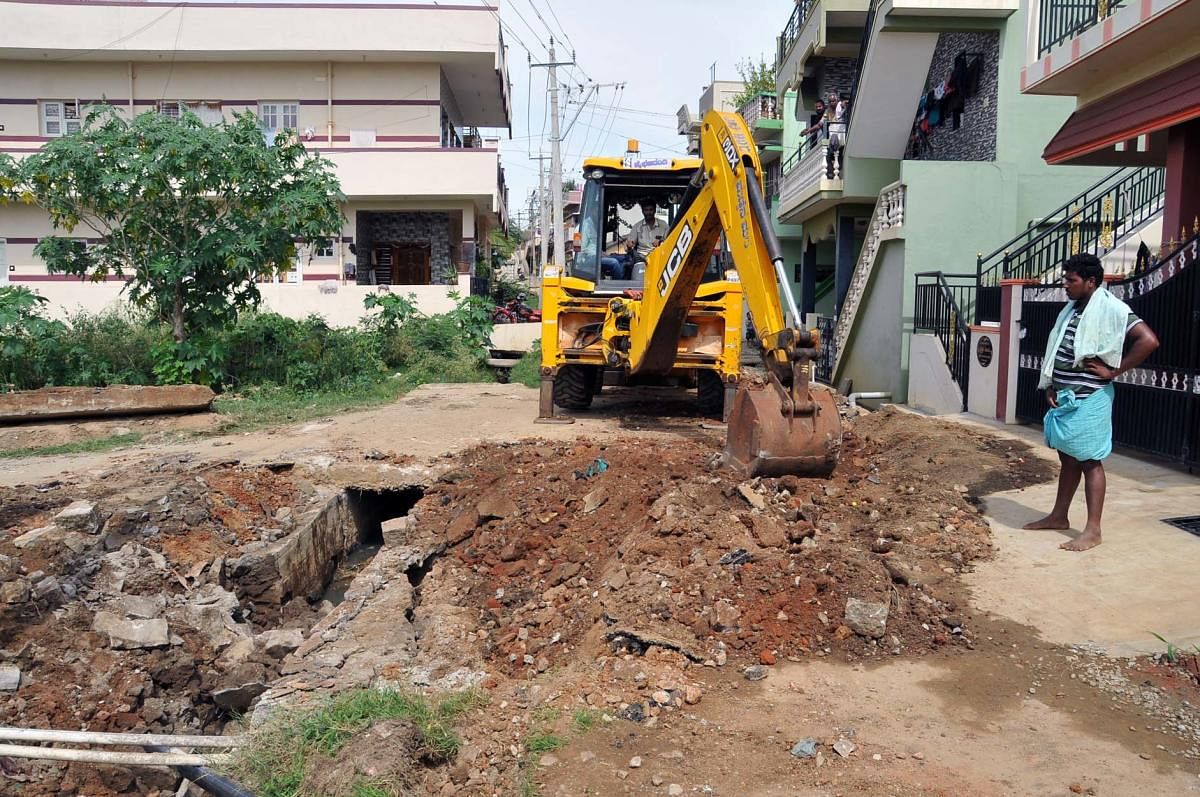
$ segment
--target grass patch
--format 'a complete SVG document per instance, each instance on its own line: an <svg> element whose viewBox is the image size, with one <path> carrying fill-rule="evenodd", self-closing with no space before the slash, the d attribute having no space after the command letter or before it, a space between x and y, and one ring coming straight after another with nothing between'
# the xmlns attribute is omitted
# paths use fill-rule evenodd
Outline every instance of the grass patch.
<svg viewBox="0 0 1200 797"><path fill-rule="evenodd" d="M533 388L540 387L540 366L541 360L540 341L535 341L532 349L521 357L511 371L510 382L517 383Z"/></svg>
<svg viewBox="0 0 1200 797"><path fill-rule="evenodd" d="M51 446L19 448L0 451L0 459L101 452L134 445L142 440L141 433L128 433L106 437Z"/></svg>
<svg viewBox="0 0 1200 797"><path fill-rule="evenodd" d="M486 704L486 696L474 690L450 695L435 700L414 692L374 689L359 689L345 692L306 710L283 711L253 734L253 742L239 750L232 766L233 772L261 797L299 797L309 760L315 753L333 758L353 736L380 720L405 720L420 728L424 742L423 756L434 761L450 761L457 755L461 742L454 728L456 720L468 711ZM395 792L384 782L362 781L350 785L353 797L391 797Z"/></svg>
<svg viewBox="0 0 1200 797"><path fill-rule="evenodd" d="M594 709L586 709L580 708L573 713L571 723L574 730L581 734L585 733L593 729L602 716L602 712Z"/></svg>
<svg viewBox="0 0 1200 797"><path fill-rule="evenodd" d="M271 385L250 389L238 394L223 394L214 401L214 410L224 416L219 433L247 431L273 425L306 421L339 413L368 409L391 402L411 388L408 384L396 379L369 383L344 389L317 391L301 391Z"/></svg>
<svg viewBox="0 0 1200 797"><path fill-rule="evenodd" d="M567 742L565 738L552 732L543 730L532 733L526 739L524 744L527 752L537 755L555 751L565 746Z"/></svg>

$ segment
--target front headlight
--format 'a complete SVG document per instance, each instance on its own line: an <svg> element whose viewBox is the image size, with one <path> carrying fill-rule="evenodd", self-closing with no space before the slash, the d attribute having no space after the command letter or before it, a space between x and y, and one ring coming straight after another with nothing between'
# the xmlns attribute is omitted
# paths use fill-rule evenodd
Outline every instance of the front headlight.
<svg viewBox="0 0 1200 797"><path fill-rule="evenodd" d="M724 276L725 280L729 282L740 283L740 276L736 270L731 269L725 271Z"/></svg>
<svg viewBox="0 0 1200 797"><path fill-rule="evenodd" d="M551 265L546 267L543 272L543 278L557 278L561 276L562 271L560 267Z"/></svg>

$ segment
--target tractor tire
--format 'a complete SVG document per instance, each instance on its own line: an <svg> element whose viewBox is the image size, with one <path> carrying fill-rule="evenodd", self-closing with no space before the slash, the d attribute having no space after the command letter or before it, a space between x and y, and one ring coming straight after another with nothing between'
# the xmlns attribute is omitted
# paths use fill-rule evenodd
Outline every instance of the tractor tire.
<svg viewBox="0 0 1200 797"><path fill-rule="evenodd" d="M592 367L593 377L591 392L593 396L601 394L604 386L604 368L600 367Z"/></svg>
<svg viewBox="0 0 1200 797"><path fill-rule="evenodd" d="M702 416L719 420L723 418L724 410L725 386L720 376L716 371L706 370L700 370L696 372L697 386L698 407Z"/></svg>
<svg viewBox="0 0 1200 797"><path fill-rule="evenodd" d="M560 368L553 381L553 400L556 405L567 410L584 410L590 407L593 396L592 389L594 378L590 367L576 365L567 365Z"/></svg>

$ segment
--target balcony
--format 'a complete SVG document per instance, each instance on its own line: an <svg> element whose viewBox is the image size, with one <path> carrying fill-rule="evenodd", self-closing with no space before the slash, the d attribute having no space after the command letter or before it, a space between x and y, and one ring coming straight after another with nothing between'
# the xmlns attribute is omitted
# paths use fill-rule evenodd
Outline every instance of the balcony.
<svg viewBox="0 0 1200 797"><path fill-rule="evenodd" d="M843 192L844 185L841 158L833 158L830 163L829 138L823 138L811 144L807 142L783 164L779 187L779 218L782 223L794 224L811 217L827 206L836 202Z"/></svg>
<svg viewBox="0 0 1200 797"><path fill-rule="evenodd" d="M816 0L803 0L797 3L787 23L782 30L778 38L776 66L784 63L791 51L812 9L816 5Z"/></svg>
<svg viewBox="0 0 1200 797"><path fill-rule="evenodd" d="M1074 37L1108 17L1118 8L1125 4L1126 0L1041 0L1038 24L1038 57L1042 57L1052 49Z"/></svg>
<svg viewBox="0 0 1200 797"><path fill-rule="evenodd" d="M762 93L745 102L739 110L751 131L757 143L777 142L782 136L783 123L780 105L776 96L769 93Z"/></svg>
<svg viewBox="0 0 1200 797"><path fill-rule="evenodd" d="M472 199L482 211L502 214L503 202L499 172L499 154L493 149L422 150L413 149L379 148L369 149L326 150L321 154L333 162L343 192L350 200L441 199Z"/></svg>

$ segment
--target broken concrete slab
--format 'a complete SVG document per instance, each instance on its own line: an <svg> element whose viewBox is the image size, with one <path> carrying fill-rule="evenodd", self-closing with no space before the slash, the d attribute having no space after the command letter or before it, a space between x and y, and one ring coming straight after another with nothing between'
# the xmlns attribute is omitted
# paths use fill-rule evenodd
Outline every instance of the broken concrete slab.
<svg viewBox="0 0 1200 797"><path fill-rule="evenodd" d="M54 525L37 528L23 534L13 539L12 544L20 550L35 548L61 539L64 534L63 530Z"/></svg>
<svg viewBox="0 0 1200 797"><path fill-rule="evenodd" d="M7 691L15 691L19 688L21 681L21 672L19 668L14 665L5 664L0 666L0 692Z"/></svg>
<svg viewBox="0 0 1200 797"><path fill-rule="evenodd" d="M167 622L161 619L140 619L124 620L112 612L102 611L95 614L92 630L108 635L111 647L118 649L133 649L165 647L171 643Z"/></svg>
<svg viewBox="0 0 1200 797"><path fill-rule="evenodd" d="M484 498L477 504L476 510L481 521L492 519L503 519L518 514L519 510L516 504L511 498L504 496L491 495Z"/></svg>
<svg viewBox="0 0 1200 797"><path fill-rule="evenodd" d="M165 598L161 595L148 596L138 595L122 595L115 604L127 618L140 619L152 619L160 617L165 607Z"/></svg>
<svg viewBox="0 0 1200 797"><path fill-rule="evenodd" d="M130 415L197 412L208 409L216 395L209 387L198 385L147 386L113 385L108 387L57 387L0 394L0 424L25 422L42 419L61 418L111 417Z"/></svg>
<svg viewBox="0 0 1200 797"><path fill-rule="evenodd" d="M54 516L54 523L61 528L86 534L95 533L100 527L100 516L95 503L84 500L76 500Z"/></svg>

